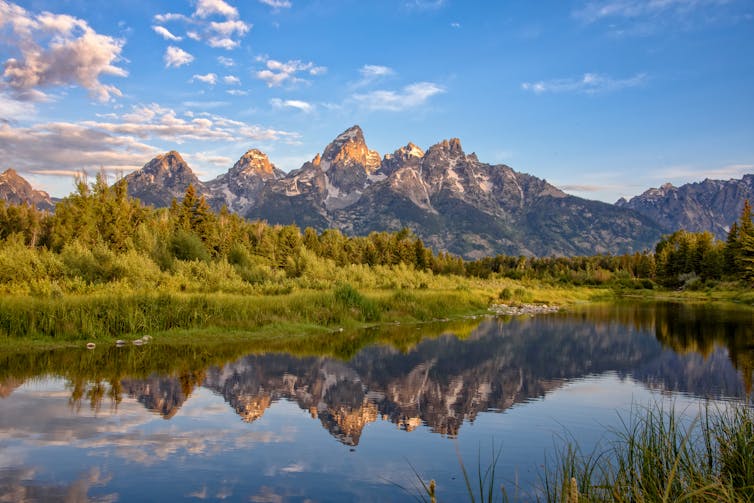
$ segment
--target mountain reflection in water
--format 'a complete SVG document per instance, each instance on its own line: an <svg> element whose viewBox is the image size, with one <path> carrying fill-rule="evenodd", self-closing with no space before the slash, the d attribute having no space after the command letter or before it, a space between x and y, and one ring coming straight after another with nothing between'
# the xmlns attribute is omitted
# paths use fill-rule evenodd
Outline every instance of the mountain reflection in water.
<svg viewBox="0 0 754 503"><path fill-rule="evenodd" d="M707 400L750 401L754 354L753 311L697 305L636 304L594 305L565 313L521 318L492 318L437 325L391 325L372 330L268 341L254 347L248 342L208 345L99 346L95 349L0 353L0 501L38 501L222 499L244 501L392 501L412 499L416 478L410 467L437 480L441 497L449 502L466 498L457 456L473 459L491 439L503 447L499 468L502 482L515 485L521 500L535 499L538 469L558 433L566 429L588 452L629 407L666 396L688 407Z"/></svg>
<svg viewBox="0 0 754 503"><path fill-rule="evenodd" d="M222 365L185 369L163 375L157 362L153 371L148 359L137 361L142 378L122 375L140 347L113 351L118 376L103 375L101 368L87 369L85 353L74 377L67 368L55 368L55 351L42 360L51 368L38 368L40 374L57 374L70 379L71 404L77 410L85 399L96 410L106 396L115 407L126 395L167 420L173 417L198 385L220 394L244 422L256 421L276 401L288 399L307 412L343 444L358 445L364 426L380 418L409 431L426 424L433 432L455 437L465 421L473 422L481 411L503 411L516 404L539 398L568 382L586 376L613 372L623 379L628 376L652 389L677 392L705 398L750 397L754 364L754 325L751 312L677 304L628 304L590 307L581 310L533 318L485 319L464 339L449 334L423 340L403 351L384 343L363 348L348 360L326 357L302 357L279 353L250 355ZM7 397L24 379L10 374L0 381L0 397ZM391 331L415 331L421 327L407 326ZM8 364L6 368L18 368L20 364ZM35 370L26 368L27 376Z"/></svg>

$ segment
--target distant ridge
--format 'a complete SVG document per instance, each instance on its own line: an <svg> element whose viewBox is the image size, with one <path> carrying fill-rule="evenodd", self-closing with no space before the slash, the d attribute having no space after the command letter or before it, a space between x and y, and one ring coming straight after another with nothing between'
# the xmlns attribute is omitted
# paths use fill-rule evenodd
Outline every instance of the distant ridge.
<svg viewBox="0 0 754 503"><path fill-rule="evenodd" d="M669 183L657 188L653 188L629 200L621 199L615 203L619 207L633 209L654 220L667 232L683 229L694 232L710 231L719 239L725 239L732 223L740 217L745 199L754 203L754 174L746 174L741 179L719 180L706 179L702 182L686 184L676 187Z"/></svg>
<svg viewBox="0 0 754 503"><path fill-rule="evenodd" d="M13 204L31 204L39 209L51 211L54 207L54 203L47 192L37 190L33 189L27 180L22 177L13 169L8 169L0 174L0 199Z"/></svg>

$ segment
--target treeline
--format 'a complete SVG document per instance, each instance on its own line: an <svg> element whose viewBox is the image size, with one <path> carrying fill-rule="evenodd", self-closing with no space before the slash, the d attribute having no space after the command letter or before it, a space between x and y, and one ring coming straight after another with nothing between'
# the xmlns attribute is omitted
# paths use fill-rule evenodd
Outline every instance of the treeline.
<svg viewBox="0 0 754 503"><path fill-rule="evenodd" d="M153 282L160 282L159 272L198 277L214 276L219 281L241 281L251 284L274 284L309 273L310 278L333 279L344 266L380 267L419 271L431 275L465 274L464 262L461 258L445 253L435 253L407 229L395 233L374 232L364 237L349 237L334 229L319 233L311 228L301 229L293 225L270 225L261 221L249 221L226 210L213 212L205 200L190 185L181 200L174 200L169 208L156 209L128 196L125 184L108 185L104 176L99 174L92 185L77 179L76 191L58 203L54 213L41 212L28 205L8 205L0 200L0 252L0 283L28 281L43 277L49 280L79 278L87 284L101 284L128 278L137 284L141 275ZM238 287L218 289L238 291Z"/></svg>
<svg viewBox="0 0 754 503"><path fill-rule="evenodd" d="M435 253L407 229L392 233L378 231L363 237L346 236L336 229L319 233L310 227L303 230L293 225L270 225L261 221L248 221L226 210L215 213L191 185L181 200L174 200L169 208L156 209L128 196L125 182L109 186L102 174L91 184L77 179L75 192L58 203L53 215L26 205L9 205L0 200L0 284L46 278L47 283L72 277L86 284L109 283L127 278L136 286L141 279L156 285L166 283L165 274L213 277L210 282L280 283L283 279L306 277L303 287L315 285L320 279L330 280L348 267L410 270L426 275L412 286L426 285L426 277L453 275L486 278L494 275L516 279L535 279L566 284L587 285L615 284L628 287L650 288L657 284L672 288L697 286L720 280L754 281L754 235L751 208L747 200L739 221L732 225L727 241L718 241L709 233L692 233L681 230L663 238L652 252L613 256L531 258L501 255L468 262L445 252ZM187 288L184 280L165 287Z"/></svg>
<svg viewBox="0 0 754 503"><path fill-rule="evenodd" d="M535 279L569 284L586 285L613 284L626 287L641 288L651 288L656 284L670 288L696 288L723 280L754 282L754 229L751 206L747 200L744 205L740 219L732 225L726 241L719 241L709 232L696 233L680 230L663 237L653 251L622 255L599 255L587 257L553 257L539 258L498 255L467 263L466 268L467 274L480 277L488 277L493 274L515 279Z"/></svg>

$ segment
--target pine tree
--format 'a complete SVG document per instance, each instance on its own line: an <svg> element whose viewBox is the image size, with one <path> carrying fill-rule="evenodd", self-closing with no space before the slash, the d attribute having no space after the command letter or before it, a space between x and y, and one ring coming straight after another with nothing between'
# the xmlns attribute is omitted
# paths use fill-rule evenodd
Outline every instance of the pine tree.
<svg viewBox="0 0 754 503"><path fill-rule="evenodd" d="M754 281L754 225L752 222L752 210L749 201L746 200L741 214L738 232L739 232L738 243L737 258L736 262L739 273L747 280Z"/></svg>

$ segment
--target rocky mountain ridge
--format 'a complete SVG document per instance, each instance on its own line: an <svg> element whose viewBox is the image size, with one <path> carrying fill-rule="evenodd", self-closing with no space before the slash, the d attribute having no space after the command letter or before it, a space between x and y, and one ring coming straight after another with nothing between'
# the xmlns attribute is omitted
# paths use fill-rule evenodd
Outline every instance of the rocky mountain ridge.
<svg viewBox="0 0 754 503"><path fill-rule="evenodd" d="M336 137L320 154L288 174L275 167L264 153L254 148L246 152L229 171L210 181L201 182L178 152L172 151L160 155L124 178L130 195L157 207L168 207L174 198L180 199L190 183L217 210L224 207L245 217L318 229L336 228L347 234L365 235L373 231L397 231L407 226L435 250L445 250L471 259L502 253L512 255L589 255L601 253L625 253L652 248L661 235L682 228L694 231L710 230L723 239L731 222L738 218L744 198L754 199L754 175L747 175L741 180L709 181L677 187L666 185L614 205L571 196L543 180L502 165L483 164L474 153L466 154L458 138L444 140L424 150L411 143L383 156L368 147L360 126L353 126Z"/></svg>
<svg viewBox="0 0 754 503"><path fill-rule="evenodd" d="M336 228L348 234L367 234L373 231L396 231L407 226L432 247L472 258L504 253L516 255L570 255L631 252L652 247L661 235L660 228L651 220L631 210L570 196L543 180L514 170L508 166L482 163L475 154L466 154L458 138L441 141L425 151L411 143L383 157L368 147L360 126L353 126L336 137L320 154L288 174L278 171L259 150L249 150L228 173L208 182L200 182L176 152L170 152L151 161L143 168L125 177L131 195L156 206L168 206L173 197L180 197L190 182L217 209L223 206L248 218L265 220L274 224L295 224L320 230ZM173 178L164 172L175 171Z"/></svg>
<svg viewBox="0 0 754 503"><path fill-rule="evenodd" d="M51 211L54 207L54 203L48 193L43 191L33 189L30 183L22 177L13 169L8 169L0 174L0 200L15 204L30 204L42 210L46 210Z"/></svg>
<svg viewBox="0 0 754 503"><path fill-rule="evenodd" d="M616 202L616 206L633 209L659 223L667 233L680 229L696 232L710 231L719 239L725 239L731 224L740 217L744 200L754 201L754 174L746 174L741 179L719 180L706 179L701 182L684 184L678 188L669 183L656 188L652 188L629 200L621 199Z"/></svg>

